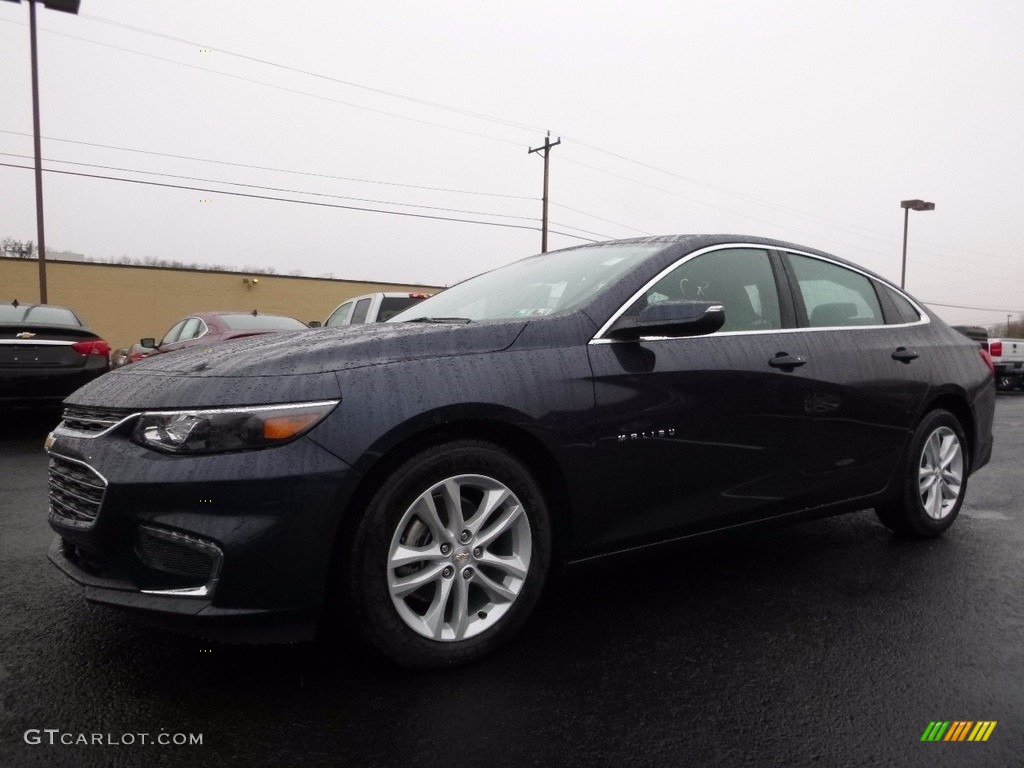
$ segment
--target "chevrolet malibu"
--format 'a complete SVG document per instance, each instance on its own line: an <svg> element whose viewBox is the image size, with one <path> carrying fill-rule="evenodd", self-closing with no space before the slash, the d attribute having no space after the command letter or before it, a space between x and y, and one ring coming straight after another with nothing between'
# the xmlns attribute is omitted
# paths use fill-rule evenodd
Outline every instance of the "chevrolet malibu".
<svg viewBox="0 0 1024 768"><path fill-rule="evenodd" d="M49 523L57 533L49 558L82 587L88 601L140 611L203 635L280 640L310 638L329 617L399 664L426 668L471 661L504 644L530 616L554 568L732 529L873 508L884 525L907 537L937 537L954 524L972 475L990 459L995 388L988 355L891 283L840 258L796 245L754 237L686 235L610 242L533 256L469 280L403 311L387 323L265 336L224 346L216 357L188 350L117 370L70 395L62 421L49 438Z"/></svg>

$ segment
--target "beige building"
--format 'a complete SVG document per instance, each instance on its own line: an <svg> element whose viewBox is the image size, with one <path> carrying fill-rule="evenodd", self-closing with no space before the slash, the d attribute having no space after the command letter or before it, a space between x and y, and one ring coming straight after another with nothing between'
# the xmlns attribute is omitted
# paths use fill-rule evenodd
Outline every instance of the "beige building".
<svg viewBox="0 0 1024 768"><path fill-rule="evenodd" d="M441 288L432 286L257 274L252 273L56 261L47 260L48 303L72 308L91 328L115 348L128 347L145 337L161 338L177 320L193 312L226 310L288 315L304 321L323 320L342 301L361 294L383 291L437 292ZM0 258L0 302L39 303L39 261L32 259Z"/></svg>

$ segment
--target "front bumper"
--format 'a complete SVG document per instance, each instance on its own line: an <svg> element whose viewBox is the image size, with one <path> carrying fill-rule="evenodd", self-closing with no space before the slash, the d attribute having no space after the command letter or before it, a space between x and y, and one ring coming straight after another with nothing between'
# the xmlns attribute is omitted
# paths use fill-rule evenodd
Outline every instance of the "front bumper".
<svg viewBox="0 0 1024 768"><path fill-rule="evenodd" d="M337 531L356 476L345 463L304 436L290 444L264 450L204 456L173 456L158 454L128 441L126 427L96 438L76 437L57 431L50 447L50 525L58 535L49 553L50 561L83 587L88 601L143 612L167 624L210 637L225 635L240 639L305 639L311 637L324 603Z"/></svg>

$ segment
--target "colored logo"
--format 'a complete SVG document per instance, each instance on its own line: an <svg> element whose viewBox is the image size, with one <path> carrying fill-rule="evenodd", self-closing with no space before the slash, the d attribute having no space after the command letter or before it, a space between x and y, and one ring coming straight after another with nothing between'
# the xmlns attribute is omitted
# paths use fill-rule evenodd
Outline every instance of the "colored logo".
<svg viewBox="0 0 1024 768"><path fill-rule="evenodd" d="M978 742L987 741L995 728L997 721L931 721L921 737L921 741L935 742L940 741L955 741L960 742L965 741Z"/></svg>

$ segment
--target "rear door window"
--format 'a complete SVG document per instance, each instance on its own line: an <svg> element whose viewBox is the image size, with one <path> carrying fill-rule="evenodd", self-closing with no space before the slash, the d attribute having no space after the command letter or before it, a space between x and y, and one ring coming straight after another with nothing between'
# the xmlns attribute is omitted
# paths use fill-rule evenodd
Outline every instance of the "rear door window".
<svg viewBox="0 0 1024 768"><path fill-rule="evenodd" d="M810 327L839 327L885 325L885 319L871 280L864 275L839 265L819 259L795 254L786 254L795 275Z"/></svg>

